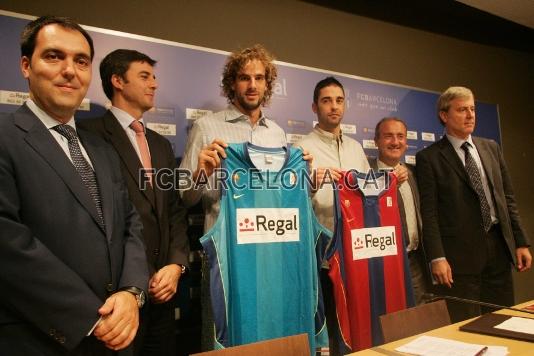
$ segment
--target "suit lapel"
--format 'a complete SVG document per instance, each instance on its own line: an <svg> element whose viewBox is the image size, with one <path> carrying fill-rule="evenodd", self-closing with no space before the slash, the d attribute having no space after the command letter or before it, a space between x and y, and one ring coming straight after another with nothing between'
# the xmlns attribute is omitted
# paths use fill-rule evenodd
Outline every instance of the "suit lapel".
<svg viewBox="0 0 534 356"><path fill-rule="evenodd" d="M118 121L112 113L109 110L105 115L103 119L104 128L110 137L110 141L126 167L131 177L134 181L137 187L139 187L139 173L142 168L139 158L129 139ZM142 191L142 194L148 199L152 206L155 206L155 199L153 189L148 188Z"/></svg>
<svg viewBox="0 0 534 356"><path fill-rule="evenodd" d="M491 152L487 148L483 141L476 137L472 137L474 145L475 145L483 167L486 173L486 176L491 188L494 187L494 160L491 156Z"/></svg>
<svg viewBox="0 0 534 356"><path fill-rule="evenodd" d="M92 217L96 224L100 226L95 204L75 167L49 131L35 115L24 104L17 112L15 120L16 125L27 132L25 140L57 173L74 196L89 213Z"/></svg>
<svg viewBox="0 0 534 356"><path fill-rule="evenodd" d="M419 194L416 182L414 175L413 168L407 165L405 165L408 171L408 183L412 192L413 197L414 201L417 224L418 228L419 236L421 236L422 226L422 221L420 211L420 201Z"/></svg>
<svg viewBox="0 0 534 356"><path fill-rule="evenodd" d="M157 140L155 140L155 134L151 131L147 129L146 136L147 142L151 153L151 157L152 167L157 171L163 168L167 168L164 159L164 148L159 146ZM163 196L164 192L158 188L156 183L154 180L154 189L153 189L158 217L160 219L160 213L164 211L163 206Z"/></svg>
<svg viewBox="0 0 534 356"><path fill-rule="evenodd" d="M449 140L444 136L439 142L440 152L441 154L451 167L458 175L461 178L470 186L471 186L470 180L461 161Z"/></svg>
<svg viewBox="0 0 534 356"><path fill-rule="evenodd" d="M105 162L107 161L106 154L103 150L91 141L82 130L78 130L78 134L86 151L90 158L95 172L102 204L102 208L104 217L104 221L108 228L106 228L106 236L109 242L111 239L112 232L113 214L114 209L113 202L113 183L111 179L111 172L109 171L109 167Z"/></svg>

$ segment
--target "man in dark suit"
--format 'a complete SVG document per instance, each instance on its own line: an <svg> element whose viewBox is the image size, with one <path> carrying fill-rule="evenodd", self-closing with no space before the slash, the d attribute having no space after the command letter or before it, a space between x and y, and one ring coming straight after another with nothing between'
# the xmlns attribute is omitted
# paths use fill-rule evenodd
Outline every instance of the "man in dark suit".
<svg viewBox="0 0 534 356"><path fill-rule="evenodd" d="M513 305L514 301L511 267L513 263L519 272L530 269L532 259L529 250L529 241L521 225L510 178L501 151L495 141L471 136L475 126L475 111L474 96L469 89L461 87L450 87L438 99L438 116L446 131L446 135L441 140L416 154L417 174L420 193L425 251L431 263L431 269L440 293L504 305ZM468 304L448 303L452 320L456 321L480 315L480 308Z"/></svg>
<svg viewBox="0 0 534 356"><path fill-rule="evenodd" d="M140 235L141 223L129 199L120 172L118 158L111 147L98 137L76 128L73 116L89 88L94 50L91 38L80 26L69 19L47 16L28 23L21 36L21 70L29 85L30 99L14 113L0 115L0 262L0 282L2 286L0 301L0 351L7 355L65 355L105 355L128 346L134 337L138 326L138 308L142 305L148 279L146 260Z"/></svg>
<svg viewBox="0 0 534 356"><path fill-rule="evenodd" d="M135 50L118 49L108 54L100 64L100 74L104 91L113 104L103 117L78 122L80 126L98 134L113 145L121 160L122 173L127 185L130 198L140 215L143 225L142 235L145 243L150 272L149 293L149 302L141 314L140 331L135 344L136 354L149 355L174 355L174 308L173 297L177 290L178 282L188 263L188 249L186 211L182 204L177 190L165 188L172 186L172 181L161 181L158 177L172 177L172 175L151 174L150 171L174 170L176 166L175 157L169 141L162 136L146 127L142 115L154 106L154 97L157 85L154 73L155 60ZM143 177L143 171L148 173L148 177Z"/></svg>
<svg viewBox="0 0 534 356"><path fill-rule="evenodd" d="M401 165L407 167L408 180L398 185L398 199L402 225L403 236L408 256L412 283L416 304L424 303L423 296L427 289L428 272L425 263L424 250L422 246L422 230L419 199L419 194L415 177L415 166L401 162L407 147L407 127L404 121L396 117L385 117L376 124L374 141L378 149L378 158L369 158L369 165L374 170L392 170Z"/></svg>

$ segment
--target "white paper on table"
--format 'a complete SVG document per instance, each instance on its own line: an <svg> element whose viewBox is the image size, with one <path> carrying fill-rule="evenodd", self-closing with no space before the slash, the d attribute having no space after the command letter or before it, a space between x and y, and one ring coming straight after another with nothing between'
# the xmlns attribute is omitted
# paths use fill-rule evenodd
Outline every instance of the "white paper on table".
<svg viewBox="0 0 534 356"><path fill-rule="evenodd" d="M493 327L495 328L518 332L534 335L534 319L525 318L521 317L512 317Z"/></svg>
<svg viewBox="0 0 534 356"><path fill-rule="evenodd" d="M488 346L488 347L487 351L482 355L484 356L504 356L508 355L508 348L505 346Z"/></svg>
<svg viewBox="0 0 534 356"><path fill-rule="evenodd" d="M478 354L486 347L485 345L473 344L442 338L423 335L408 343L395 349L397 351L416 355L429 356L474 356ZM491 346L482 354L485 356L502 356L507 355L508 351L506 347L496 346Z"/></svg>

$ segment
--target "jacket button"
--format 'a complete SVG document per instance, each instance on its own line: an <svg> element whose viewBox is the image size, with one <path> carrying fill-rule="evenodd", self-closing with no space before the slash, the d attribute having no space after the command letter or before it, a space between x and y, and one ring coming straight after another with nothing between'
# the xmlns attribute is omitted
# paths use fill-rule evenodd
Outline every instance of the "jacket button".
<svg viewBox="0 0 534 356"><path fill-rule="evenodd" d="M50 337L51 336L55 336L56 332L56 330L54 329L50 329L49 332Z"/></svg>
<svg viewBox="0 0 534 356"><path fill-rule="evenodd" d="M156 248L155 250L154 248L153 254L156 256L158 256L160 251L158 251L160 250Z"/></svg>
<svg viewBox="0 0 534 356"><path fill-rule="evenodd" d="M61 344L65 344L66 340L66 337L65 336L61 336L57 338L58 342Z"/></svg>
<svg viewBox="0 0 534 356"><path fill-rule="evenodd" d="M111 293L114 290L113 287L112 283L108 283L106 287L107 292Z"/></svg>

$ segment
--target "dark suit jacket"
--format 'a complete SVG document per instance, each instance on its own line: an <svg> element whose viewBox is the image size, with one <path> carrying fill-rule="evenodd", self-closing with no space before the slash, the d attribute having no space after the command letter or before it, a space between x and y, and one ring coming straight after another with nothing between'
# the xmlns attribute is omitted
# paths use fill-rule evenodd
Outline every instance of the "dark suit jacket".
<svg viewBox="0 0 534 356"><path fill-rule="evenodd" d="M487 260L484 241L486 237L482 225L482 219L479 200L461 161L449 140L445 137L417 154L417 176L421 200L421 211L423 222L423 232L425 239L425 250L430 260L440 257L446 257L454 273L471 274L479 274ZM528 246L528 239L521 225L510 178L501 152L496 142L487 139L472 137L481 159L493 196L497 216L512 261L516 263L515 251L517 247Z"/></svg>
<svg viewBox="0 0 534 356"><path fill-rule="evenodd" d="M109 295L121 287L134 286L147 290L148 273L144 249L140 236L141 225L138 216L128 198L126 188L120 173L118 158L112 148L99 138L82 130L78 130L79 137L93 164L99 186L106 229L102 230L97 221L96 207L74 166L49 131L25 104L13 114L0 114L0 262L0 282L2 289L0 296L0 338L5 328L18 324L28 326L42 336L39 340L29 337L25 342L37 344L35 349L62 346L68 349L75 348L99 319L98 310ZM21 346L13 345L15 351Z"/></svg>
<svg viewBox="0 0 534 356"><path fill-rule="evenodd" d="M143 236L147 249L147 256L151 275L163 266L173 263L177 264L188 265L189 244L186 233L187 229L186 210L181 202L178 192L173 185L170 190L162 190L158 184L154 184L154 189L139 190L139 173L141 168L141 163L134 148L121 125L109 110L103 117L78 121L78 125L101 136L114 147L120 158L122 174L126 182L130 198L140 215L143 226ZM176 161L170 143L164 137L149 129L146 129L146 137L150 150L153 168L157 171L163 169L176 169ZM172 183L172 176L165 175L165 184Z"/></svg>

